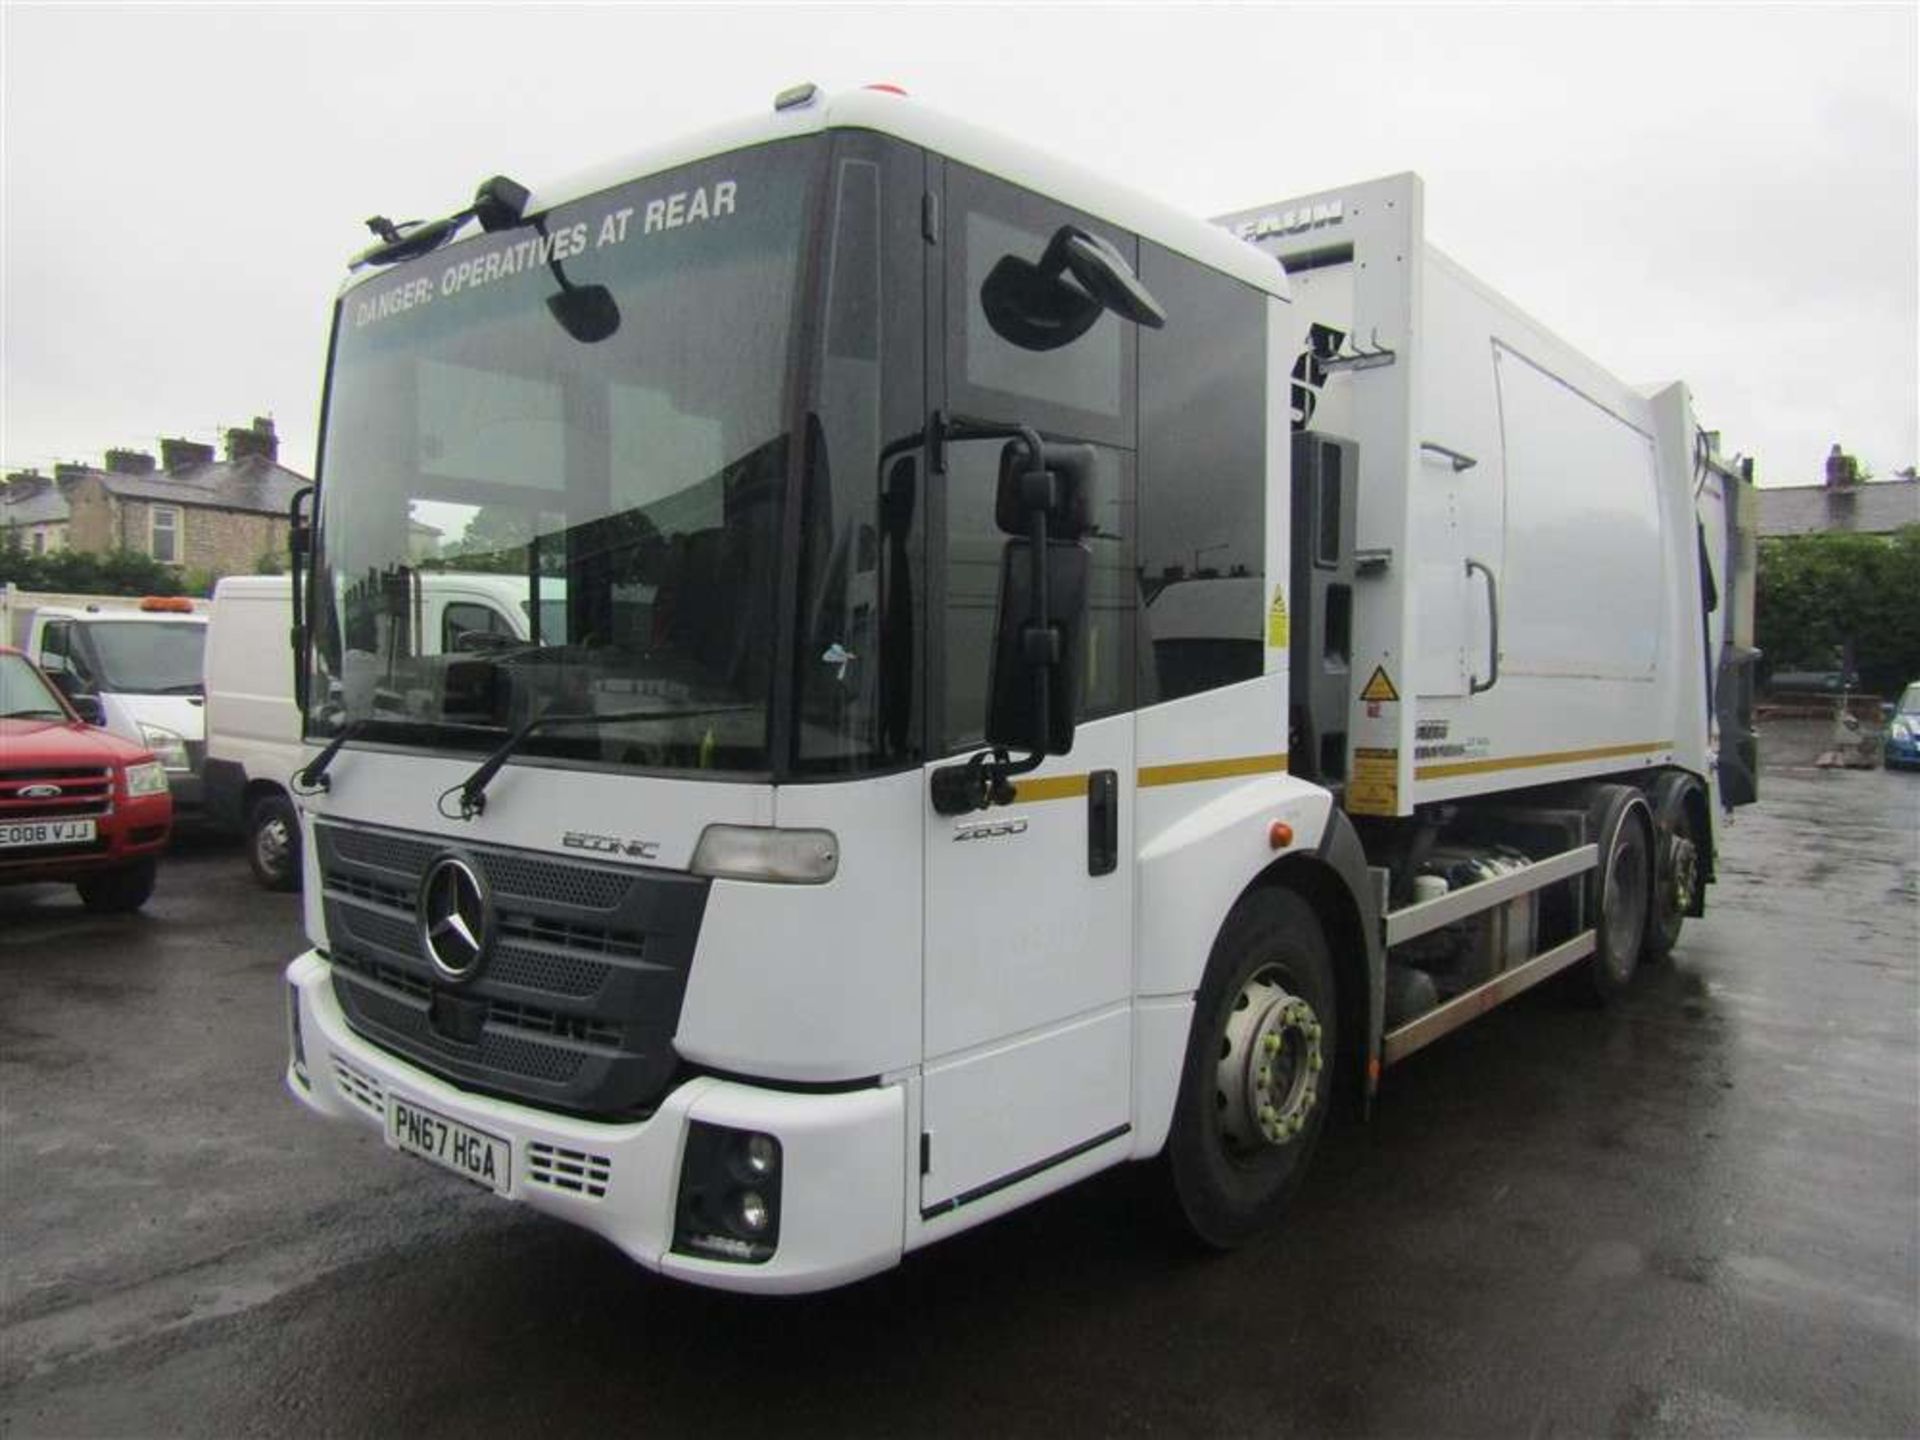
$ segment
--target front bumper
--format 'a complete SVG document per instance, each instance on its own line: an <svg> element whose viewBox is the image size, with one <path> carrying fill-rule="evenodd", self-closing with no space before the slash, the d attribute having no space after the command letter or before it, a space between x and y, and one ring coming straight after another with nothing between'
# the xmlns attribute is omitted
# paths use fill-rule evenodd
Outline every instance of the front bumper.
<svg viewBox="0 0 1920 1440"><path fill-rule="evenodd" d="M150 857L156 858L165 850L172 830L172 808L167 796L118 801L115 808L103 814L69 817L33 817L38 818L93 818L96 822L96 841L78 846L48 848L26 853L0 849L0 884L68 883L98 872L115 870Z"/></svg>
<svg viewBox="0 0 1920 1440"><path fill-rule="evenodd" d="M904 1241L906 1178L905 1100L900 1086L875 1086L847 1092L798 1094L708 1077L694 1078L672 1090L647 1120L612 1125L563 1116L461 1090L389 1055L351 1031L334 996L328 961L312 950L295 959L286 972L298 1013L305 1064L304 1083L289 1062L287 1085L296 1098L328 1117L371 1125L385 1135L387 1107L395 1096L508 1142L511 1152L506 1197L600 1234L645 1267L694 1283L747 1292L794 1293L831 1288L898 1264ZM760 1264L731 1263L671 1252L681 1161L688 1126L695 1121L772 1134L783 1146L783 1181L778 1249ZM584 1194L568 1176L576 1166L592 1172L599 1194Z"/></svg>
<svg viewBox="0 0 1920 1440"><path fill-rule="evenodd" d="M191 771L167 770L166 775L175 810L199 815L205 808L205 785L201 775Z"/></svg>
<svg viewBox="0 0 1920 1440"><path fill-rule="evenodd" d="M1883 761L1886 766L1894 768L1920 767L1920 737L1901 738L1889 734L1884 743Z"/></svg>

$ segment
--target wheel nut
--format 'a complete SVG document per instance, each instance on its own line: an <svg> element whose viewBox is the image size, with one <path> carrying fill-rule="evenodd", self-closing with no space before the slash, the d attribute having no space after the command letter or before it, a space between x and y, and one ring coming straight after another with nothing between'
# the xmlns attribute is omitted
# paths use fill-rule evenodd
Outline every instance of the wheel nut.
<svg viewBox="0 0 1920 1440"><path fill-rule="evenodd" d="M1269 1033L1263 1037L1263 1046L1268 1053L1278 1052L1282 1046L1282 1037L1276 1033Z"/></svg>

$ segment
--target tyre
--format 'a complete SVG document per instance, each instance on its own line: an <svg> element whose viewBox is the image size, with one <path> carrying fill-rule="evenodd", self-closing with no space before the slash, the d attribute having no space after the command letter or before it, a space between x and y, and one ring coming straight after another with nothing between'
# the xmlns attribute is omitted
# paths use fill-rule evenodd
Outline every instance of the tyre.
<svg viewBox="0 0 1920 1440"><path fill-rule="evenodd" d="M249 807L247 830L248 861L256 879L266 890L289 891L298 887L301 875L301 835L297 814L289 798L278 791L262 796Z"/></svg>
<svg viewBox="0 0 1920 1440"><path fill-rule="evenodd" d="M93 913L128 913L139 909L152 894L157 875L157 860L148 858L115 869L98 872L76 882L76 888L85 907Z"/></svg>
<svg viewBox="0 0 1920 1440"><path fill-rule="evenodd" d="M1654 886L1642 958L1651 962L1666 958L1677 944L1685 917L1695 906L1703 880L1704 862L1702 839L1697 833L1689 800L1699 794L1698 784L1687 777L1669 774L1656 783L1651 796L1655 830L1653 870Z"/></svg>
<svg viewBox="0 0 1920 1440"><path fill-rule="evenodd" d="M1223 1250L1242 1244L1276 1216L1301 1182L1330 1108L1338 1044L1336 990L1329 948L1316 914L1302 898L1287 890L1267 888L1249 892L1234 906L1213 947L1196 1003L1167 1157L1174 1195L1188 1228L1205 1244Z"/></svg>
<svg viewBox="0 0 1920 1440"><path fill-rule="evenodd" d="M1583 968L1591 998L1604 1004L1623 994L1633 979L1650 924L1653 881L1651 812L1643 795L1630 786L1604 786L1597 792L1591 810L1590 830L1599 848L1599 863L1587 882L1588 914L1594 917L1595 952Z"/></svg>

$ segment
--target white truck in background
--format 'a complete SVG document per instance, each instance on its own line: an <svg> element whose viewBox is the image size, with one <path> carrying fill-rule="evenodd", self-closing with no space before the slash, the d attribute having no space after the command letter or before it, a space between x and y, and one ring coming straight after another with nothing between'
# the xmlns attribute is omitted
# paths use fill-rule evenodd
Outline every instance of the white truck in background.
<svg viewBox="0 0 1920 1440"><path fill-rule="evenodd" d="M270 890L291 890L300 883L301 851L297 804L288 779L304 760L288 645L292 624L291 586L287 576L242 576L219 580L211 602L205 656L206 747L205 786L207 812L220 827L244 835L250 867L259 883ZM514 576L433 572L421 576L415 624L431 654L526 640L531 628L526 606L528 582Z"/></svg>
<svg viewBox="0 0 1920 1440"><path fill-rule="evenodd" d="M165 769L177 823L202 816L205 728L202 671L207 602L195 598L102 596L23 591L9 583L0 587L0 635L27 654L68 698L90 709L97 702L103 726L112 733L152 751Z"/></svg>
<svg viewBox="0 0 1920 1440"><path fill-rule="evenodd" d="M305 1105L497 1192L599 1232L641 1264L697 1284L775 1293L832 1287L1123 1161L1158 1163L1196 1236L1227 1248L1273 1223L1302 1180L1337 1089L1373 1098L1388 1067L1511 995L1570 969L1605 1002L1703 910L1724 810L1755 798L1751 735L1741 703L1752 661L1750 467L1723 461L1681 386L1628 387L1432 249L1410 174L1204 222L888 93L827 96L801 86L760 116L535 193L497 176L447 220L381 230L337 301L315 515L296 535L307 951L289 965L289 1090ZM529 584L527 634L455 654L408 614L422 592L405 519L463 509Z"/></svg>

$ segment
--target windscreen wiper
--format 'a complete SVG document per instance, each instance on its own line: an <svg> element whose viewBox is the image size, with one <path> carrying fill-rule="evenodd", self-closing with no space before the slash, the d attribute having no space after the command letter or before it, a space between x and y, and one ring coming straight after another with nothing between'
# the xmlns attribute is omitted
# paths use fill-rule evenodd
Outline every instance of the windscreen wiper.
<svg viewBox="0 0 1920 1440"><path fill-rule="evenodd" d="M371 721L361 718L347 721L336 735L307 766L295 772L291 778L296 794L324 793L331 788L326 772L333 760L348 741L360 735Z"/></svg>
<svg viewBox="0 0 1920 1440"><path fill-rule="evenodd" d="M746 705L734 704L707 708L610 712L549 713L533 717L514 730L483 762L465 782L444 792L441 797L441 810L447 817L469 820L485 811L485 789L516 749L537 730L574 725L596 726L605 724L695 718L738 713L753 707ZM447 813L444 803L448 797L458 794L458 817Z"/></svg>

